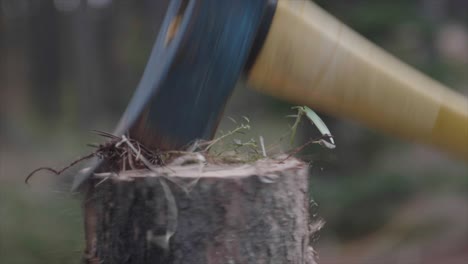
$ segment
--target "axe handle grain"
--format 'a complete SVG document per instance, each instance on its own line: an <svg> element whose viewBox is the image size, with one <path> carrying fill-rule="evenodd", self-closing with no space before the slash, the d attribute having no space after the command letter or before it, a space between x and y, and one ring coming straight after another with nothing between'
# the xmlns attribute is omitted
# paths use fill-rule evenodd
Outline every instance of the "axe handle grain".
<svg viewBox="0 0 468 264"><path fill-rule="evenodd" d="M319 110L339 117L350 118L368 126L411 141L429 144L468 161L468 102L467 98L449 89L443 85L431 79L395 58L371 43L309 1L298 1L280 0L264 45L250 71L248 78L249 83L261 91L290 101L294 103L307 105Z"/></svg>

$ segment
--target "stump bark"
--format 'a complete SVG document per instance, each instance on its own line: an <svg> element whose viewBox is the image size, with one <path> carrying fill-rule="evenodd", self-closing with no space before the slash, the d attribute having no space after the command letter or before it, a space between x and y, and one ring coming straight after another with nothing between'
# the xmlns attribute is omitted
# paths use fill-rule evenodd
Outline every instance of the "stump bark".
<svg viewBox="0 0 468 264"><path fill-rule="evenodd" d="M312 250L309 246L308 181L308 167L294 158L283 161L267 159L248 165L234 165L196 164L161 167L153 170L125 171L111 177L106 173L94 175L88 183L84 203L86 247L84 263L175 264L223 264L230 263L309 264L314 263Z"/></svg>

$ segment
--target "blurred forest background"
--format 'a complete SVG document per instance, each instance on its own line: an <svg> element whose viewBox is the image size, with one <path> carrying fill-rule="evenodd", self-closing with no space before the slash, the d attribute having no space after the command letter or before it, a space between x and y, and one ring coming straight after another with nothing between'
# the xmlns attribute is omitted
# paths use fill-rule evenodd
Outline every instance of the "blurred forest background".
<svg viewBox="0 0 468 264"><path fill-rule="evenodd" d="M160 1L150 0L127 1L121 0L0 0L0 251L0 264L79 263L83 242L79 197L68 193L69 177L58 177L43 173L37 175L28 187L22 182L29 172L40 166L62 167L74 159L91 151L85 144L103 140L91 133L92 129L112 131L140 78L164 12ZM454 160L427 147L389 138L347 120L339 120L322 115L335 137L337 148L332 151L313 146L300 155L311 162L311 186L314 212L328 222L315 243L322 264L348 263L395 264L468 263L468 168L466 163ZM468 96L468 0L319 0L318 4L350 26L399 58L445 84ZM277 141L287 130L292 121L284 116L292 114L291 105L257 93L245 87L238 88L228 106L226 115L234 118L249 117L253 126L250 137L264 136L267 144ZM314 132L314 128L305 123L301 128L301 139L305 142ZM221 126L228 130L234 126L226 117Z"/></svg>

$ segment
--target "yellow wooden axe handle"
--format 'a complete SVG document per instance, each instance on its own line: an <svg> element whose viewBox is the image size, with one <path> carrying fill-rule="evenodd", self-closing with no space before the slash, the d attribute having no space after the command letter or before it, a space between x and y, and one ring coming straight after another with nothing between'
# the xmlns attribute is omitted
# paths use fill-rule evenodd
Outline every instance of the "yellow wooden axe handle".
<svg viewBox="0 0 468 264"><path fill-rule="evenodd" d="M467 98L449 89L443 85L431 79L395 58L380 48L374 45L309 1L291 0L279 0L276 12L264 44L248 75L248 82L261 91L297 104L303 104L338 117L350 118L370 127L411 141L429 144L468 161L468 102Z"/></svg>

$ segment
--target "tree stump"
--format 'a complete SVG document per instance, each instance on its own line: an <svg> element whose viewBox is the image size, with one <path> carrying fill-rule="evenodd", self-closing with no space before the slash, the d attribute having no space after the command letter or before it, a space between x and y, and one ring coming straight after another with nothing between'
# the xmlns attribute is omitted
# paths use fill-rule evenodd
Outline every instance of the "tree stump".
<svg viewBox="0 0 468 264"><path fill-rule="evenodd" d="M263 160L247 165L206 164L172 165L150 170L125 171L111 177L106 173L96 174L88 181L84 203L86 247L84 263L127 264L238 264L262 263L277 264L309 264L314 263L312 250L309 246L309 224L308 169L306 164L292 158L283 161L270 159Z"/></svg>

